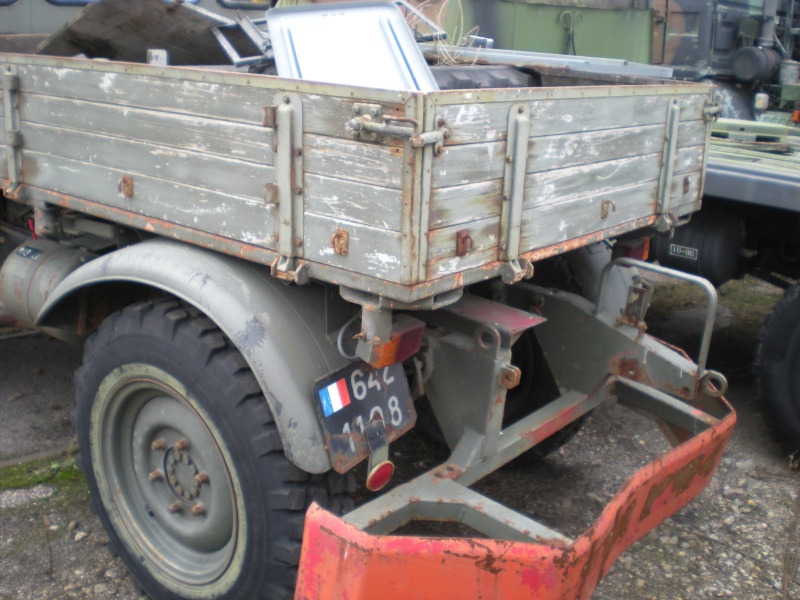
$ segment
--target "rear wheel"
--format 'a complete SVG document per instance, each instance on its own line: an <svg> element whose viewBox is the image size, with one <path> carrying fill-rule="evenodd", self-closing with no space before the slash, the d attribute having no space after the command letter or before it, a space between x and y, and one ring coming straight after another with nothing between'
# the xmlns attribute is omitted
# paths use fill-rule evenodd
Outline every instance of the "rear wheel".
<svg viewBox="0 0 800 600"><path fill-rule="evenodd" d="M87 344L83 365L76 375L81 456L95 508L119 554L143 589L153 598L291 598L299 557L305 510L313 499L337 513L350 507L347 495L352 482L334 474L314 476L297 469L284 455L278 430L259 386L243 358L209 319L174 301L137 304L111 316Z"/></svg>
<svg viewBox="0 0 800 600"><path fill-rule="evenodd" d="M755 368L760 399L767 424L775 438L788 454L797 454L800 449L800 325L800 283L789 288L768 317L759 335L760 342L757 352Z"/></svg>

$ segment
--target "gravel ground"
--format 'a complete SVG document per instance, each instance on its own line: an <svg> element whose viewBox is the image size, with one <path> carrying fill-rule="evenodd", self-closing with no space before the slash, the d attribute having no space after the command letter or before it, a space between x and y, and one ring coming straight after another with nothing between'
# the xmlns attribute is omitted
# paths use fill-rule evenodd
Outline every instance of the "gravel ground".
<svg viewBox="0 0 800 600"><path fill-rule="evenodd" d="M752 379L746 369L737 369L728 396L739 414L739 423L716 477L700 497L624 553L594 594L597 600L718 598L800 600L800 588L792 573L797 556L800 480L767 433L757 407ZM140 593L120 561L112 555L100 523L88 510L86 486L79 482L67 485L41 485L25 491L0 494L0 599L77 598L140 598ZM602 405L574 440L542 463L522 469L508 467L480 482L479 489L571 536L587 528L626 478L667 446L654 425L614 404ZM67 446L73 436L65 419L71 404L70 373L80 358L80 351L36 336L0 340L0 440L14 439L14 444L0 446L0 459ZM412 433L394 448L399 462L418 467L431 464L430 443ZM715 357L721 368L739 364L752 349L753 339L726 343L725 330L738 327L734 317L723 321L721 350ZM28 418L35 424L35 429L23 429ZM667 331L677 328L667 319ZM31 381L31 368L40 379ZM14 397L23 388L24 397Z"/></svg>

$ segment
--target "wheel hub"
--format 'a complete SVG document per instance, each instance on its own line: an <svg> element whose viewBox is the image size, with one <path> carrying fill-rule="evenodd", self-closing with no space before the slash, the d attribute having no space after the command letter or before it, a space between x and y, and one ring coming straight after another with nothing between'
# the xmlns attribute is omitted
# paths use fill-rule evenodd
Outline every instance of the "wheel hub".
<svg viewBox="0 0 800 600"><path fill-rule="evenodd" d="M188 449L182 451L176 450L177 444L165 452L164 461L164 470L167 482L173 494L183 501L190 502L196 501L200 494L200 488L197 483L200 472Z"/></svg>

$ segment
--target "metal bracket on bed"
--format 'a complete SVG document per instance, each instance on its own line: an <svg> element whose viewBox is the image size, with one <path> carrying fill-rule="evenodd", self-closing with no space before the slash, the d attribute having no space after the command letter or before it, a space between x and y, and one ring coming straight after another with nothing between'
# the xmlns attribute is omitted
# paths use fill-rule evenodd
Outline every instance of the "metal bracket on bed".
<svg viewBox="0 0 800 600"><path fill-rule="evenodd" d="M669 103L665 135L665 140L662 157L661 176L659 180L657 214L662 215L669 213L670 206L671 186L677 152L677 143L680 121L680 106L678 98L672 98Z"/></svg>
<svg viewBox="0 0 800 600"><path fill-rule="evenodd" d="M512 106L509 111L500 225L499 260L506 261L502 274L504 282L510 284L533 275L533 268L529 261L519 258L521 239L521 228L530 126L530 110L527 104L519 103Z"/></svg>
<svg viewBox="0 0 800 600"><path fill-rule="evenodd" d="M19 78L14 68L9 66L3 71L2 78L3 106L5 125L5 136L9 185L4 189L4 193L10 196L16 194L18 198L21 191L20 186L22 182L22 137L20 129L19 106L18 94L19 90Z"/></svg>
<svg viewBox="0 0 800 600"><path fill-rule="evenodd" d="M274 168L274 178L272 199L277 206L277 230L276 234L278 251L281 256L273 266L273 275L281 279L296 280L301 269L295 266L296 258L303 256L304 181L303 176L303 108L301 99L297 94L286 92L278 92L274 98L272 106L265 107L263 126L273 128Z"/></svg>

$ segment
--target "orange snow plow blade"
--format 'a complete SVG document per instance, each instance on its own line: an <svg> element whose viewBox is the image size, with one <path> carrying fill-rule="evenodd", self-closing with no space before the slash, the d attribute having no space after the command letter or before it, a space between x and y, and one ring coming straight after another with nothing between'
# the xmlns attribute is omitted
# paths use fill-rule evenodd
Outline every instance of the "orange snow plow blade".
<svg viewBox="0 0 800 600"><path fill-rule="evenodd" d="M697 496L711 480L732 433L736 418L729 404L722 398L716 400L728 414L703 432L691 437L636 472L609 503L593 526L570 544L553 540L510 541L480 538L432 538L369 534L314 504L307 513L296 595L298 600L372 600L377 597L415 600L540 598L564 600L589 598L600 580L619 556L636 541Z"/></svg>

